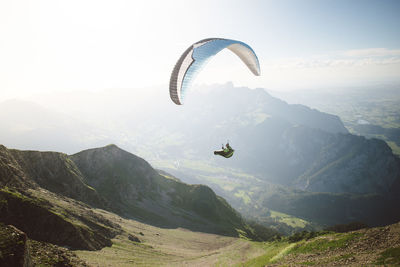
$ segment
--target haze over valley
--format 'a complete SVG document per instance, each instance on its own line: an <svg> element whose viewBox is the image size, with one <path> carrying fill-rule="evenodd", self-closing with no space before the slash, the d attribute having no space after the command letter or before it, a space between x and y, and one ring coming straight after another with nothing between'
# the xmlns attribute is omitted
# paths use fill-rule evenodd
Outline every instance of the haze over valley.
<svg viewBox="0 0 400 267"><path fill-rule="evenodd" d="M137 99L135 90L107 90L100 93L87 93L52 94L33 96L29 99L7 101L3 103L4 114L16 114L3 117L2 125L8 125L1 133L6 147L34 150L47 150L74 153L87 148L115 144L146 159L156 168L164 170L189 183L207 184L227 200L232 206L251 218L268 225L271 221L270 210L300 218L302 227L312 225L318 228L335 224L361 221L373 225L394 222L397 218L395 206L399 184L400 167L398 158L384 141L350 133L339 116L322 112L300 104L289 104L272 96L263 89L251 89L228 84L200 87L193 91L185 106L177 107L169 103L165 92L143 94ZM228 161L214 156L212 152L229 140L236 150L235 156ZM318 214L310 214L310 208L300 208L307 203L322 204ZM277 224L288 233L296 229L297 224ZM17 114L30 114L29 123L25 123L25 117ZM388 210L384 215L380 214L384 205ZM371 209L371 202L381 203ZM314 202L316 198L326 200Z"/></svg>

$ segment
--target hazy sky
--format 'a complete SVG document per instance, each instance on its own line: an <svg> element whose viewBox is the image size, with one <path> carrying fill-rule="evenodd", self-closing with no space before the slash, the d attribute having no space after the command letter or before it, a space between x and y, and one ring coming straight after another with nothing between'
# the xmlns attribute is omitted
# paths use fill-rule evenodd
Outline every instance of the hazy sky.
<svg viewBox="0 0 400 267"><path fill-rule="evenodd" d="M182 52L194 42L207 37L220 37L240 40L249 44L257 53L260 61L262 77L254 77L237 57L229 51L223 51L211 61L198 77L195 83L222 83L233 80L234 84L280 90L396 82L400 82L400 1L376 0L333 0L253 1L249 0L153 1L114 0L106 1L64 0L0 0L0 99L52 90L100 90L108 88L130 88L168 84L171 70Z"/></svg>

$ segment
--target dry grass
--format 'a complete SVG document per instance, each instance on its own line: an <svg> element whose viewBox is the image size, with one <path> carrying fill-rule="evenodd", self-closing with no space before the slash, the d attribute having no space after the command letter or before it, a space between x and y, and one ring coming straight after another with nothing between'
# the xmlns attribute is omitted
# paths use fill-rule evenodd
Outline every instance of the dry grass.
<svg viewBox="0 0 400 267"><path fill-rule="evenodd" d="M76 251L76 254L90 265L95 266L161 266L183 266L187 265L194 266L227 266L238 265L262 254L265 253L262 243L253 242L242 239L210 234L190 231L182 228L170 229L158 228L135 221L122 218L114 214L101 210L94 210L108 219L119 224L124 229L125 233L116 237L113 241L112 247L106 247L99 251ZM128 238L128 233L137 236L141 241L141 243L132 242Z"/></svg>

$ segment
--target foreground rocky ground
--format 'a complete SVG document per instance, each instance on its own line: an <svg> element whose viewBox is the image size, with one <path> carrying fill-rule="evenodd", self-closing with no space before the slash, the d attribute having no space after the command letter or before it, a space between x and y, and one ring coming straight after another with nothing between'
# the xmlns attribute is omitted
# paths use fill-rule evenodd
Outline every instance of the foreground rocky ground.
<svg viewBox="0 0 400 267"><path fill-rule="evenodd" d="M78 258L76 254L68 249L51 244L28 239L27 235L12 225L7 225L0 224L0 266L8 267L27 266L58 266L62 267L64 266L68 267L73 266L84 267L88 266L84 261Z"/></svg>
<svg viewBox="0 0 400 267"><path fill-rule="evenodd" d="M377 265L396 266L400 265L400 223L388 226L375 228L365 229L343 234L329 234L317 237L307 241L301 241L292 246L288 251L273 263L267 265L270 266L304 266L308 265L319 266L364 266Z"/></svg>
<svg viewBox="0 0 400 267"><path fill-rule="evenodd" d="M97 209L93 212L115 222L122 227L123 232L112 239L112 246L97 250L75 250L29 239L25 233L12 226L1 225L0 238L0 266L306 266L400 266L400 223L378 228L363 229L346 233L328 233L310 239L291 243L287 239L271 242L255 242L240 238L236 238L191 231L179 228L175 229L161 228L156 227L120 217L112 213Z"/></svg>

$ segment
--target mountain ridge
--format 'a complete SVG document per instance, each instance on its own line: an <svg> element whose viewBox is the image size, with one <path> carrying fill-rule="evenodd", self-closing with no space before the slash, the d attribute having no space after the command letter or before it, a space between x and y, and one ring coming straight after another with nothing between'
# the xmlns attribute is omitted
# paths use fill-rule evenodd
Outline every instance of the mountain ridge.
<svg viewBox="0 0 400 267"><path fill-rule="evenodd" d="M109 145L105 147L91 149L69 156L63 153L54 152L22 151L0 147L0 181L2 188L0 196L3 202L0 208L3 212L0 218L8 223L14 223L31 236L43 241L54 242L54 236L38 236L27 222L30 214L29 210L40 210L39 214L46 214L53 217L59 237L64 228L83 233L88 230L98 236L87 244L92 249L111 244L109 239L120 230L111 223L99 217L92 218L91 212L84 211L88 208L99 208L114 212L128 218L138 220L161 227L181 227L195 230L234 236L241 234L255 239L272 237L277 232L263 228L268 234L259 235L225 200L215 194L209 187L202 185L188 185L175 179L168 178L168 174L161 175L143 159L121 149L115 145ZM17 171L13 177L19 183L9 183L9 169ZM70 246L76 246L75 242L68 239L61 239L60 243L65 242ZM76 206L69 204L76 202Z"/></svg>
<svg viewBox="0 0 400 267"><path fill-rule="evenodd" d="M235 228L247 231L245 223L241 217L225 200L218 196L208 187L204 185L189 185L161 175L145 160L121 149L114 145L109 145L104 147L86 150L72 155L71 158L86 177L86 182L94 188L120 211L124 215L163 227L170 225L184 227L201 231L208 231L232 235L237 235Z"/></svg>
<svg viewBox="0 0 400 267"><path fill-rule="evenodd" d="M346 194L396 194L400 192L399 163L397 159L384 143L349 134L338 117L299 105L292 105L273 97L262 89L252 89L225 84L195 90L188 94L187 103L181 107L173 106L166 94L155 94L135 98L135 93L129 90L107 91L97 94L91 93L87 102L84 95L68 95L66 103L51 102L53 108L59 105L64 113L77 115L76 120L83 119L96 125L107 125L107 129L92 131L82 130L83 133L103 133L94 137L76 140L78 144L87 143L86 147L98 147L97 143L116 143L128 151L145 158L158 169L162 169L180 178L183 182L207 184L225 198L229 203L242 212L247 212L256 209L262 214L272 207L266 200L274 193L293 200L283 203L291 203L292 207L274 205L273 210L284 213L298 206L294 200L299 196L292 190L299 189L304 191L301 195L303 203L314 203L310 199L322 192L326 199L338 201L341 195L343 200L350 201ZM235 155L228 160L216 157L211 153L228 139L235 150ZM69 144L75 139L70 134L79 131L75 129L66 131L62 130L63 142L53 142L51 146ZM296 215L304 219L309 217L304 209L298 209L306 213ZM338 218L348 218L345 211ZM74 104L73 112L66 108ZM8 141L6 129L2 133ZM356 209L348 214L358 214ZM76 105L76 103L88 103L88 105ZM355 209L358 205L348 204ZM345 223L335 220L331 223ZM258 212L250 215L258 217ZM293 199L287 196L293 193Z"/></svg>

